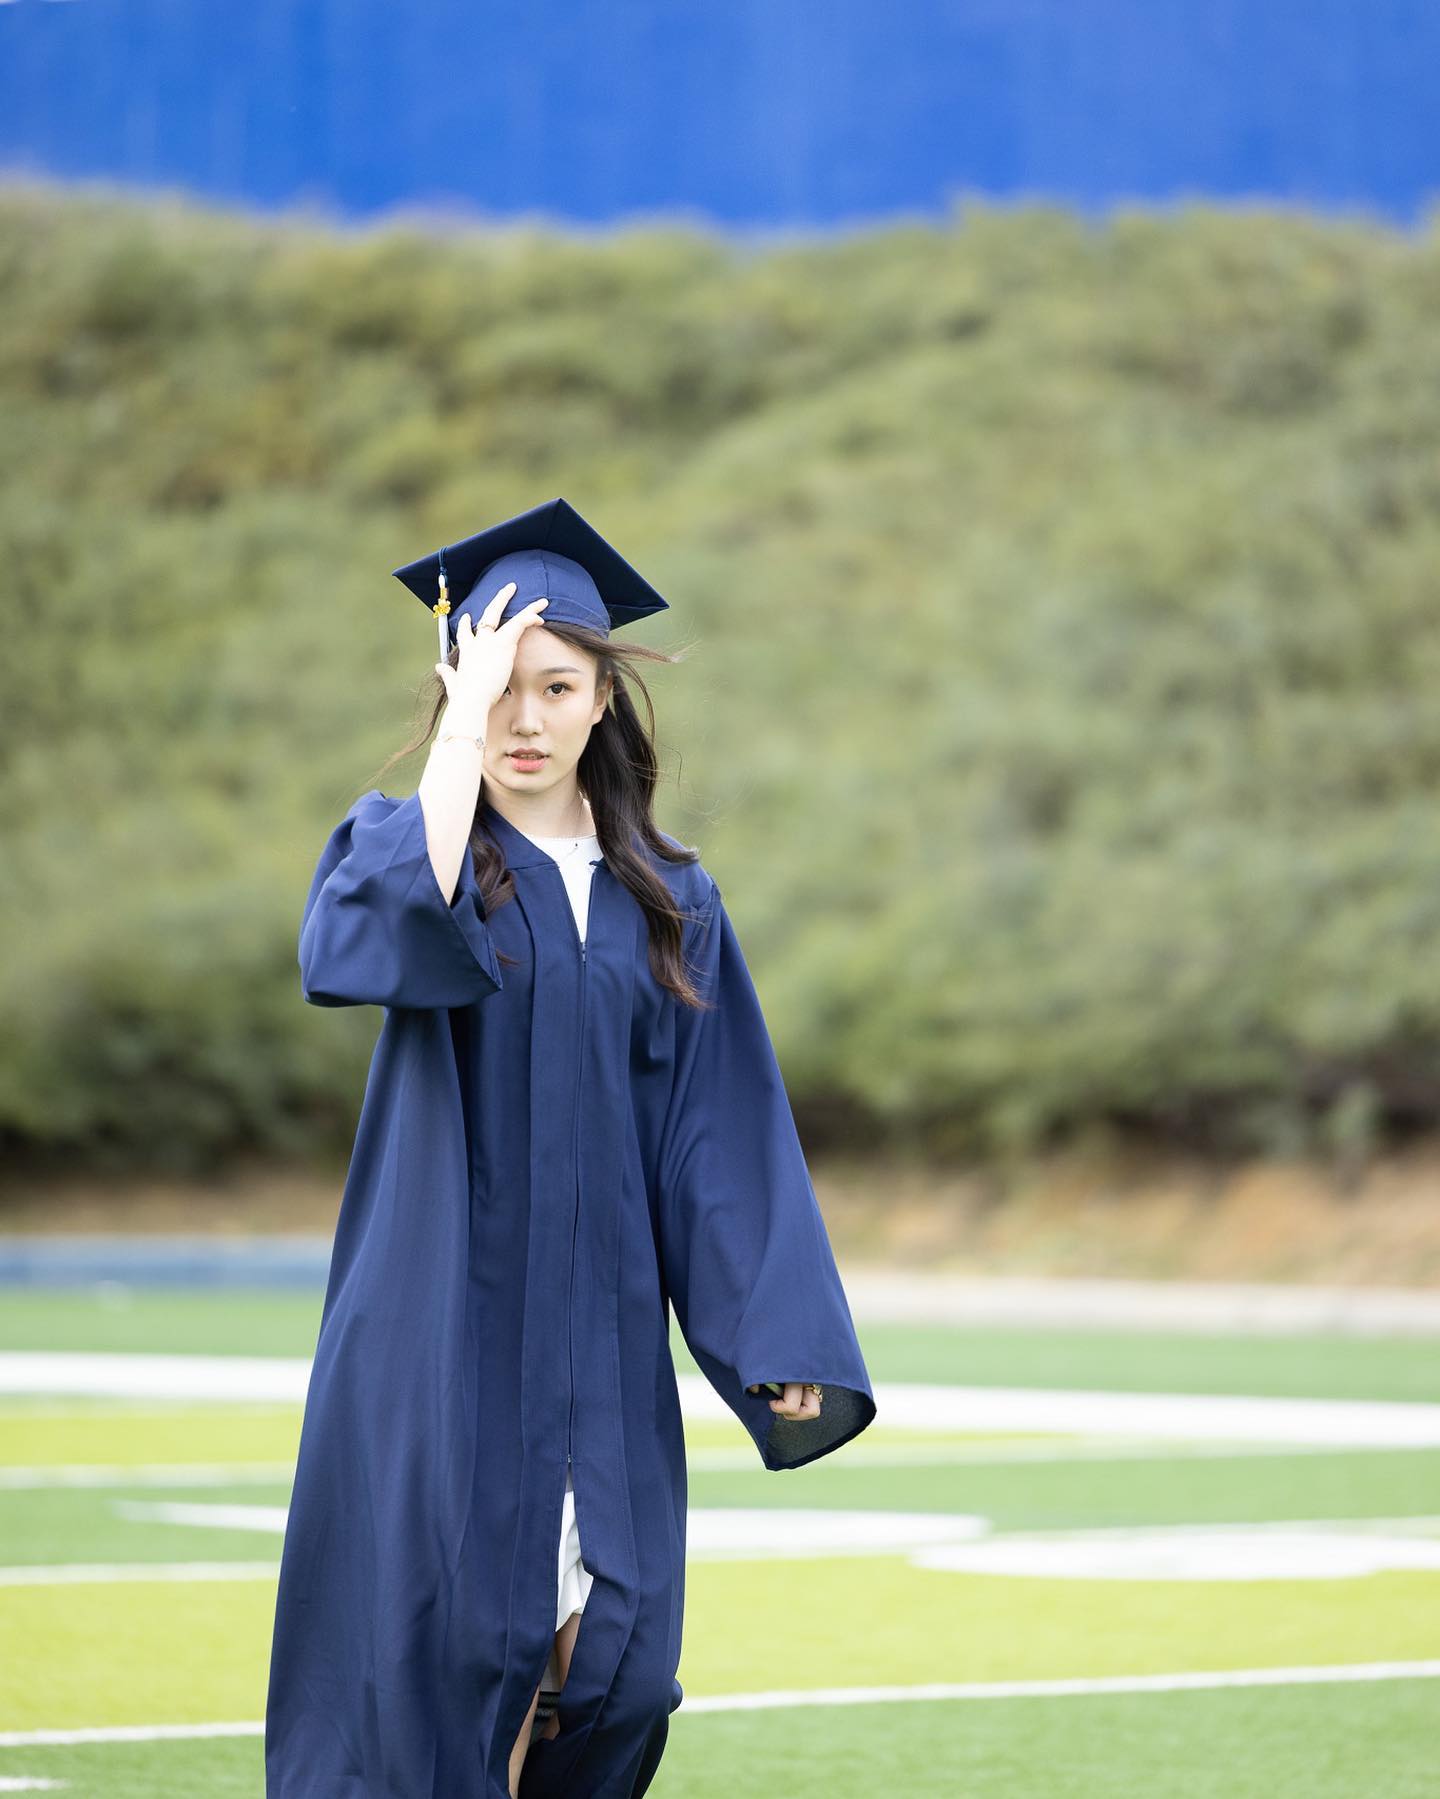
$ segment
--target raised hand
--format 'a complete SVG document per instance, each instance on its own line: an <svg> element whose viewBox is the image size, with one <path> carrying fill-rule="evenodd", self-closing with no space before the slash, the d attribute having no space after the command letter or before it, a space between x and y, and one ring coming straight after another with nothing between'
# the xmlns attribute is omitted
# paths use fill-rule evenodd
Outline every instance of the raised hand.
<svg viewBox="0 0 1440 1799"><path fill-rule="evenodd" d="M546 597L531 602L503 624L498 621L517 584L509 582L493 596L472 628L472 614L462 613L457 626L458 662L453 668L448 662L437 662L435 669L447 691L447 722L467 721L483 734L493 705L501 697L511 678L519 636L527 627L540 621L540 609L549 604Z"/></svg>

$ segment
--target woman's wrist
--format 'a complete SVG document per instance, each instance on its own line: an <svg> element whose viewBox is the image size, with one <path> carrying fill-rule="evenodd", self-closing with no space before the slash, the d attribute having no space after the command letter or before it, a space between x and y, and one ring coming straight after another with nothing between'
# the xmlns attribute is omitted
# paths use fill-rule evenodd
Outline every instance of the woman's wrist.
<svg viewBox="0 0 1440 1799"><path fill-rule="evenodd" d="M468 716L463 711L457 712L448 708L441 719L436 741L454 737L474 738L483 744L486 740L486 720Z"/></svg>

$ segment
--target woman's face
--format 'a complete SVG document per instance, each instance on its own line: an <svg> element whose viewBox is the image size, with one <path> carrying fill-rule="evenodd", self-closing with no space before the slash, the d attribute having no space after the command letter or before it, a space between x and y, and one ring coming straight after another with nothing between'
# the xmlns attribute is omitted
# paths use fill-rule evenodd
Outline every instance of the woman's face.
<svg viewBox="0 0 1440 1799"><path fill-rule="evenodd" d="M537 624L529 625L519 637L510 684L491 709L488 720L484 770L485 779L516 793L538 793L573 779L592 727L604 713L609 691L596 693L597 658ZM523 749L539 753L538 759L522 760L511 753Z"/></svg>

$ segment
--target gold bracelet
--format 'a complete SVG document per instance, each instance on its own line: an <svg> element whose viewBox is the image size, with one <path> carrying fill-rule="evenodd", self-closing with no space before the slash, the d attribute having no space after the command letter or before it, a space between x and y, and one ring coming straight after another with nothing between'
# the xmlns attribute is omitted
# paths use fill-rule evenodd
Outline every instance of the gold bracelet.
<svg viewBox="0 0 1440 1799"><path fill-rule="evenodd" d="M486 744L485 737L474 734L463 733L447 729L439 733L436 741L441 743L452 740L461 739L475 743L483 754Z"/></svg>

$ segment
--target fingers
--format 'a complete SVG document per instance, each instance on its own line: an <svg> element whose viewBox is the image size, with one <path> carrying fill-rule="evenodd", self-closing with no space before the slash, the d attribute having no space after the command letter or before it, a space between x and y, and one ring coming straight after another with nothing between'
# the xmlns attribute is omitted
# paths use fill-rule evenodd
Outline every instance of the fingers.
<svg viewBox="0 0 1440 1799"><path fill-rule="evenodd" d="M501 616L507 603L516 591L517 584L512 581L499 590L486 605L479 617L478 625L499 629ZM548 603L548 598L541 598L529 603L506 622L506 626L515 626L521 619L528 625L538 614L538 609ZM469 619L471 615L465 613L464 618Z"/></svg>
<svg viewBox="0 0 1440 1799"><path fill-rule="evenodd" d="M516 591L516 583L510 582L496 593L485 607L477 620L468 612L461 615L457 622L456 633L457 642L462 648L473 641L478 629L487 628L497 632L507 630L516 637L527 627L538 619L541 608L548 605L548 598L542 597L527 604L502 626L499 621L506 604Z"/></svg>
<svg viewBox="0 0 1440 1799"><path fill-rule="evenodd" d="M789 1382L784 1384L783 1396L770 1397L769 1403L772 1410L777 1415L793 1421L804 1421L818 1417L821 1413L822 1395L815 1393L809 1383ZM758 1393L761 1385L755 1384L746 1389L752 1393Z"/></svg>
<svg viewBox="0 0 1440 1799"><path fill-rule="evenodd" d="M479 623L493 627L498 626L499 617L505 605L516 590L516 583L512 581L497 592L483 610Z"/></svg>
<svg viewBox="0 0 1440 1799"><path fill-rule="evenodd" d="M504 624L500 629L511 631L517 636L526 628L537 621L539 617L539 609L548 605L548 597L541 597L529 603Z"/></svg>

